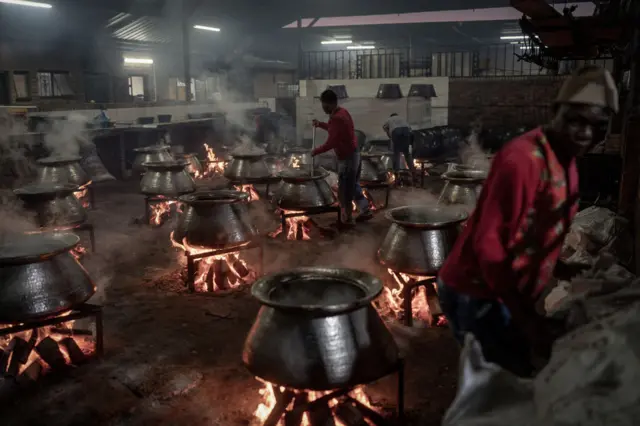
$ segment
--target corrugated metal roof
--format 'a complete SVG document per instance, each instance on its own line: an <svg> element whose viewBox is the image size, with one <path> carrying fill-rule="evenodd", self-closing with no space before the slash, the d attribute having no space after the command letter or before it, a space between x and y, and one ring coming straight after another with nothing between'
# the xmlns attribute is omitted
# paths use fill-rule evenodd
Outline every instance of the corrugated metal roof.
<svg viewBox="0 0 640 426"><path fill-rule="evenodd" d="M139 17L135 17L130 14L124 13L120 13L109 19L106 26L112 30L112 36L119 40L148 43L169 43L173 40L166 30L166 25L163 25L161 18L145 16Z"/></svg>

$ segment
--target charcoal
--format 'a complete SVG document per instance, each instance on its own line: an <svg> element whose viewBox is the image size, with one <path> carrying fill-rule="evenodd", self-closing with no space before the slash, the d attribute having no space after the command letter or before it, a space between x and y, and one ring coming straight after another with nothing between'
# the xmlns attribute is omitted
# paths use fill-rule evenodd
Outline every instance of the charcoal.
<svg viewBox="0 0 640 426"><path fill-rule="evenodd" d="M233 270L237 273L240 278L245 278L250 273L249 269L245 266L239 257L234 256L232 266Z"/></svg>
<svg viewBox="0 0 640 426"><path fill-rule="evenodd" d="M359 401L355 399L350 398L350 402L373 424L376 426L383 426L388 424L384 417L369 407Z"/></svg>
<svg viewBox="0 0 640 426"><path fill-rule="evenodd" d="M302 222L298 222L297 224L296 235L296 240L303 240L304 232L304 230Z"/></svg>
<svg viewBox="0 0 640 426"><path fill-rule="evenodd" d="M51 337L47 337L40 342L36 347L37 352L44 361L54 370L59 369L66 367L66 362L57 342L53 339Z"/></svg>
<svg viewBox="0 0 640 426"><path fill-rule="evenodd" d="M333 417L333 413L328 405L328 401L323 399L321 400L316 400L313 404L308 413L311 426L335 426L335 422Z"/></svg>
<svg viewBox="0 0 640 426"><path fill-rule="evenodd" d="M216 259L213 264L211 269L215 270L214 271L214 289L221 290L227 289L226 275L227 276L224 266L224 259Z"/></svg>
<svg viewBox="0 0 640 426"><path fill-rule="evenodd" d="M338 405L336 409L336 415L345 425L350 426L369 426L362 414L349 400Z"/></svg>
<svg viewBox="0 0 640 426"><path fill-rule="evenodd" d="M2 377L5 373L7 369L11 353L9 349L8 347L6 351L0 350L0 377Z"/></svg>
<svg viewBox="0 0 640 426"><path fill-rule="evenodd" d="M29 365L20 375L17 379L17 383L20 385L27 385L38 380L43 371L42 365L36 360Z"/></svg>
<svg viewBox="0 0 640 426"><path fill-rule="evenodd" d="M302 393L295 396L294 404L292 410L286 413L284 421L285 426L297 426L301 425L303 420L304 414L308 400L308 393Z"/></svg>
<svg viewBox="0 0 640 426"><path fill-rule="evenodd" d="M60 343L67 351L72 364L78 365L85 361L87 357L81 349L73 338L70 337L63 339Z"/></svg>
<svg viewBox="0 0 640 426"><path fill-rule="evenodd" d="M60 328L52 328L51 331L52 333L61 335L66 336L93 336L93 332L91 330L75 329L77 328L72 329Z"/></svg>
<svg viewBox="0 0 640 426"><path fill-rule="evenodd" d="M19 337L14 337L10 343L10 347L12 347L12 354L10 363L6 371L8 376L17 377L20 369L20 366L26 363L33 348L30 343Z"/></svg>
<svg viewBox="0 0 640 426"><path fill-rule="evenodd" d="M294 397L294 393L290 391L285 391L283 394L276 393L276 403L274 407L265 421L264 420L263 426L277 426L288 405Z"/></svg>

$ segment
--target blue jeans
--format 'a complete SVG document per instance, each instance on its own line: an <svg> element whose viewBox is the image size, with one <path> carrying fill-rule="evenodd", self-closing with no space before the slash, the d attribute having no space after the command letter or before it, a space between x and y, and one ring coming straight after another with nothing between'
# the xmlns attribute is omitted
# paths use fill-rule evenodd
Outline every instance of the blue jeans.
<svg viewBox="0 0 640 426"><path fill-rule="evenodd" d="M394 129L391 135L391 139L393 147L393 168L396 173L400 168L401 155L404 154L408 166L410 170L414 170L413 160L409 149L411 141L411 135L410 128L406 127L403 127Z"/></svg>
<svg viewBox="0 0 640 426"><path fill-rule="evenodd" d="M471 332L481 345L486 360L499 365L503 368L521 377L530 377L534 370L531 360L528 342L513 325L510 313L504 304L497 300L487 299L480 299L459 293L438 279L438 295L442 311L445 315L456 340L462 345L466 334Z"/></svg>
<svg viewBox="0 0 640 426"><path fill-rule="evenodd" d="M353 201L356 201L361 212L368 212L369 208L368 202L364 196L362 189L359 183L361 168L360 157L360 153L357 149L353 154L346 159L338 161L338 196L340 204L345 213L347 220L351 219L353 206L352 205Z"/></svg>

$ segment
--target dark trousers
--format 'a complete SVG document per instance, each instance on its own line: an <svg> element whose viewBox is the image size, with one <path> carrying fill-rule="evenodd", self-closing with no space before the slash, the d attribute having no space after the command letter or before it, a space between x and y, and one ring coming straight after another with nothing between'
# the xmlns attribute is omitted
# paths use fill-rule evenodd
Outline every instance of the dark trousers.
<svg viewBox="0 0 640 426"><path fill-rule="evenodd" d="M521 377L529 377L534 373L528 342L513 325L509 311L506 306L497 300L475 298L459 293L438 279L438 295L441 308L447 319L449 326L458 342L462 345L466 334L471 332L481 345L485 359Z"/></svg>
<svg viewBox="0 0 640 426"><path fill-rule="evenodd" d="M394 171L396 172L400 169L401 159L401 155L404 154L408 167L412 172L414 169L413 160L409 149L411 142L411 134L410 129L406 127L394 129L391 135L394 156L393 157L393 163Z"/></svg>
<svg viewBox="0 0 640 426"><path fill-rule="evenodd" d="M347 220L351 219L354 199L363 213L368 211L368 202L365 197L359 183L361 170L360 153L357 149L352 155L345 159L338 161L338 196L340 204L346 216Z"/></svg>

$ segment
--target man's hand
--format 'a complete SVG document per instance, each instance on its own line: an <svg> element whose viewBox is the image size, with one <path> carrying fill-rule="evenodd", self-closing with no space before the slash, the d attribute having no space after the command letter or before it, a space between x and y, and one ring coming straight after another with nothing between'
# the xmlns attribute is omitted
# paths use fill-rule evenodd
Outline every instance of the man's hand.
<svg viewBox="0 0 640 426"><path fill-rule="evenodd" d="M312 122L312 126L314 127L318 127L319 125L319 121L317 119L313 119Z"/></svg>

